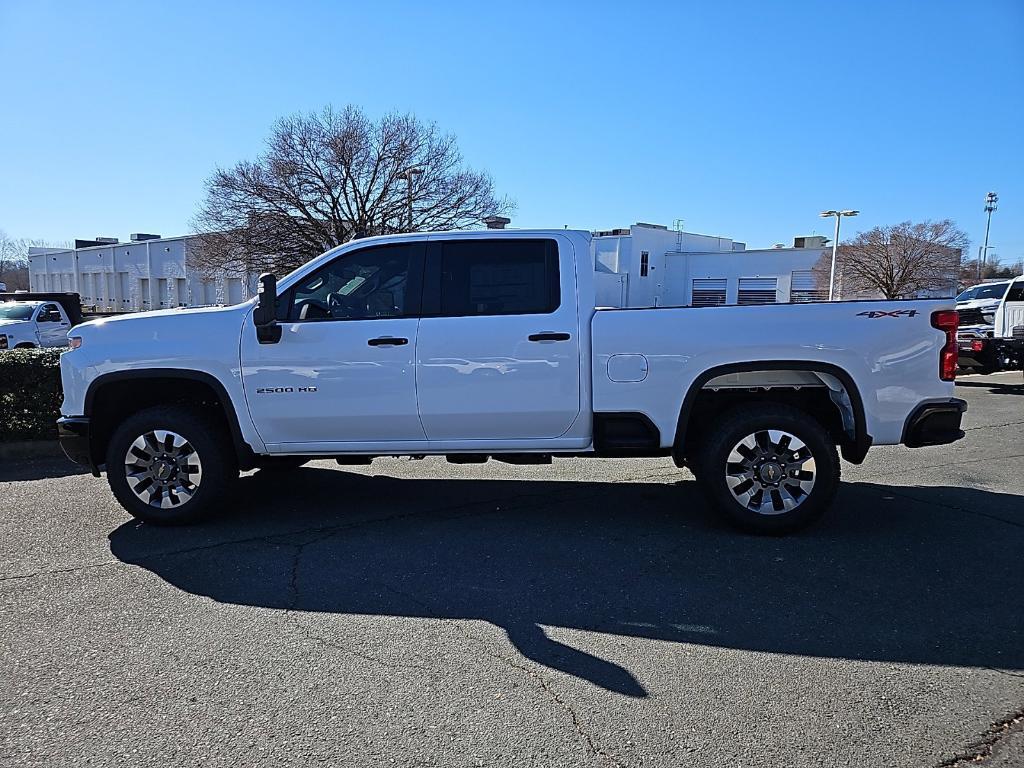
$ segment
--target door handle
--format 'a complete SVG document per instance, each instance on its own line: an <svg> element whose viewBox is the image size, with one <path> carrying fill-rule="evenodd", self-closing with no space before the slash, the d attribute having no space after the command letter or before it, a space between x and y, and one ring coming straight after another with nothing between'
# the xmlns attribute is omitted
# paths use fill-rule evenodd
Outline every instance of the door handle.
<svg viewBox="0 0 1024 768"><path fill-rule="evenodd" d="M568 341L571 337L570 333L558 332L543 332L529 335L528 340L532 342L555 341Z"/></svg>
<svg viewBox="0 0 1024 768"><path fill-rule="evenodd" d="M373 346L400 346L408 344L408 338L386 337L379 337L368 340L368 345Z"/></svg>

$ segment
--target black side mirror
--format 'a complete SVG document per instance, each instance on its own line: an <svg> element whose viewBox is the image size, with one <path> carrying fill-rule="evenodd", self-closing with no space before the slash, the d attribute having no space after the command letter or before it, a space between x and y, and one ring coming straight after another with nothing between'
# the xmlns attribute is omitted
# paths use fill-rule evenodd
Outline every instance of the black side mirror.
<svg viewBox="0 0 1024 768"><path fill-rule="evenodd" d="M259 343L264 344L279 343L283 332L277 322L276 315L277 284L275 274L265 273L259 276L257 304L253 312L253 318Z"/></svg>

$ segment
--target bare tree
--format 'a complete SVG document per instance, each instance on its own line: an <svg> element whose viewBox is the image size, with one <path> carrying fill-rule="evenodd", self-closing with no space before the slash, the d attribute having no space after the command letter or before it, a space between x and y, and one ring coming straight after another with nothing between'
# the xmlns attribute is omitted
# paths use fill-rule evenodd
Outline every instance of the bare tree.
<svg viewBox="0 0 1024 768"><path fill-rule="evenodd" d="M262 156L226 169L218 168L206 183L206 195L193 224L201 235L190 258L200 269L253 273L267 269L281 273L289 271L322 252L353 238L394 232L466 228L480 223L485 216L510 212L513 203L495 195L489 175L465 168L454 137L411 115L390 114L374 122L357 107L349 105L339 112L328 107L317 113L295 115L276 121Z"/></svg>
<svg viewBox="0 0 1024 768"><path fill-rule="evenodd" d="M961 267L962 254L969 244L969 237L949 219L939 221L907 222L872 229L858 234L838 247L836 279L842 283L842 294L848 296L855 293L879 294L888 299L912 296L922 291L955 290ZM826 251L815 267L816 275L827 284L831 251Z"/></svg>
<svg viewBox="0 0 1024 768"><path fill-rule="evenodd" d="M42 245L41 241L37 241L24 238L12 238L0 229L0 283L6 284L7 290L12 291L29 288L28 252L29 246Z"/></svg>
<svg viewBox="0 0 1024 768"><path fill-rule="evenodd" d="M981 266L979 279L979 268L978 259L965 260L961 265L960 282L964 287L976 284L984 280L1001 279L1007 279L1019 276L1024 272L1024 260L1018 260L1014 263L1004 264L1000 258L990 256Z"/></svg>

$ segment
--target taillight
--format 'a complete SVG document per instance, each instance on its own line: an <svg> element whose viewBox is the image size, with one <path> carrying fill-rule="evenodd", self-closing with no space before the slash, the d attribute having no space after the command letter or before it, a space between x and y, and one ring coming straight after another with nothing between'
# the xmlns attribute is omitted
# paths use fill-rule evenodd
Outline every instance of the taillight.
<svg viewBox="0 0 1024 768"><path fill-rule="evenodd" d="M956 337L959 320L958 312L954 310L944 310L931 313L931 326L945 333L946 341L940 352L939 369L940 379L944 381L954 381L958 362L958 351Z"/></svg>
<svg viewBox="0 0 1024 768"><path fill-rule="evenodd" d="M981 352L983 349L983 342L980 340L973 340L971 344L972 351L977 352Z"/></svg>

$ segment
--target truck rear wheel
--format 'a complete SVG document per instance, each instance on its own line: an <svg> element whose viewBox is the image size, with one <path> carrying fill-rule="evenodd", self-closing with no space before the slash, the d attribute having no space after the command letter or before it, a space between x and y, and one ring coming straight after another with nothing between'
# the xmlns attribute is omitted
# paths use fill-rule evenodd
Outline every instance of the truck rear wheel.
<svg viewBox="0 0 1024 768"><path fill-rule="evenodd" d="M227 437L192 407L159 406L142 410L125 420L110 439L106 457L107 480L115 497L131 515L146 522L163 525L179 525L197 521L211 512L231 482L237 478L238 471L235 457Z"/></svg>
<svg viewBox="0 0 1024 768"><path fill-rule="evenodd" d="M697 478L708 500L732 523L749 532L761 534L780 534L792 532L810 525L824 513L836 493L840 475L838 454L825 429L812 417L798 409L782 404L743 405L727 412L699 453Z"/></svg>

